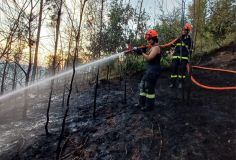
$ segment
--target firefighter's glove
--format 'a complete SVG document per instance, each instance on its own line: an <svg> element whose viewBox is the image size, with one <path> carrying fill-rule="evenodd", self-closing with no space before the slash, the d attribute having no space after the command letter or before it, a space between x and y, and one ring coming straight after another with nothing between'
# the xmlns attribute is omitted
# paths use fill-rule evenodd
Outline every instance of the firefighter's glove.
<svg viewBox="0 0 236 160"><path fill-rule="evenodd" d="M134 47L133 50L134 53L138 55L142 55L142 49L137 47Z"/></svg>
<svg viewBox="0 0 236 160"><path fill-rule="evenodd" d="M143 53L146 53L147 51L147 47L146 46L141 48Z"/></svg>

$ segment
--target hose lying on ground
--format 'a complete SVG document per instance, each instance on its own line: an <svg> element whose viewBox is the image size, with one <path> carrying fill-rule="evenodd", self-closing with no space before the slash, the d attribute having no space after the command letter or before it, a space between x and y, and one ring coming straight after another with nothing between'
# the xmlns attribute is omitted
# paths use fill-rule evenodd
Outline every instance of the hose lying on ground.
<svg viewBox="0 0 236 160"><path fill-rule="evenodd" d="M201 69L206 70L219 71L223 72L232 73L236 74L236 71L228 70L215 68L211 68L199 66L192 66L192 68Z"/></svg>
<svg viewBox="0 0 236 160"><path fill-rule="evenodd" d="M222 90L220 91L225 90L236 90L236 86L222 87L209 86L202 84L199 82L191 75L191 81L196 85L202 88L210 90ZM236 71L221 69L216 68L212 68L197 66L193 66L191 67L197 69L210 70L215 71L219 71L223 72L236 74ZM190 67L188 63L187 68L188 72L190 71Z"/></svg>

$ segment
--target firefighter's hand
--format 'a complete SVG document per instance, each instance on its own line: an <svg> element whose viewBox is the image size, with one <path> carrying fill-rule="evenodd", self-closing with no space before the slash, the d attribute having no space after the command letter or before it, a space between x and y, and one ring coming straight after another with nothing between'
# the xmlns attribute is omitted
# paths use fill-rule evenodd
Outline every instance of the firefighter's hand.
<svg viewBox="0 0 236 160"><path fill-rule="evenodd" d="M133 50L133 52L139 55L142 55L142 49L137 47L134 47Z"/></svg>
<svg viewBox="0 0 236 160"><path fill-rule="evenodd" d="M142 52L145 53L147 52L147 47L142 47Z"/></svg>

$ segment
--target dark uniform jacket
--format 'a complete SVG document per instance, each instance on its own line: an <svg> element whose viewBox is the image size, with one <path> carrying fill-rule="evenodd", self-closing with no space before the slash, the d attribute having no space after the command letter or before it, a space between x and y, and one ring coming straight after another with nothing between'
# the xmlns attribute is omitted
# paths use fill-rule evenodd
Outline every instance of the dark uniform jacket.
<svg viewBox="0 0 236 160"><path fill-rule="evenodd" d="M182 36L176 40L174 44L173 44L175 47L175 52L173 56L173 58L181 58L181 56L184 57L188 57L191 53L192 55L192 40L190 36L188 35L186 36Z"/></svg>

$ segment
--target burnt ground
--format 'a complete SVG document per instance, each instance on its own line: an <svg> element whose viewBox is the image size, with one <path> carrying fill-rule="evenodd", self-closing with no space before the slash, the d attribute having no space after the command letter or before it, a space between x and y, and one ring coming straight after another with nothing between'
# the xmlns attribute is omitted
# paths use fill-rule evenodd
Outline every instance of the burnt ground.
<svg viewBox="0 0 236 160"><path fill-rule="evenodd" d="M135 108L133 104L137 103L138 96L138 84L140 75L127 78L127 103L124 103L124 79L121 83L118 79L108 81L101 81L97 103L96 118L92 118L93 106L93 91L82 90L73 96L71 104L70 113L67 119L67 126L61 154L61 159L69 160L72 159L99 159L103 160L118 159L139 159L185 160L236 160L236 107L236 91L211 91L203 89L193 85L191 91L191 100L189 104L182 101L181 90L168 88L168 77L170 73L167 69L160 76L156 90L157 95L155 109L150 112L142 112L139 108ZM60 127L55 124L50 127L51 136L46 137L42 127L33 131L41 134L33 139L28 140L22 144L20 148L9 150L0 155L0 159L46 159L55 159L55 153ZM193 74L196 79L205 84L219 86L236 86L236 75L225 73L206 71L194 70ZM225 50L201 59L200 64L204 66L231 69L236 70L236 66L235 51ZM82 103L86 100L90 101L86 104Z"/></svg>

